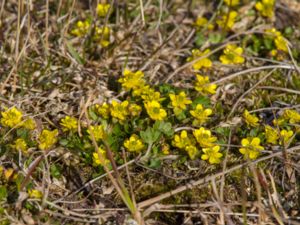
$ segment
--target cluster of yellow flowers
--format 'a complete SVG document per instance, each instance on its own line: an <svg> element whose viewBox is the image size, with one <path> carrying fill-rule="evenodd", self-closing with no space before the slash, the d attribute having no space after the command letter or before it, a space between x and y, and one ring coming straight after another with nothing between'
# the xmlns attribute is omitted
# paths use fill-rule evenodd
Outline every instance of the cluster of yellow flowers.
<svg viewBox="0 0 300 225"><path fill-rule="evenodd" d="M272 18L274 15L274 10L275 0L260 0L262 1L258 1L255 5L255 8L260 12L262 16Z"/></svg>
<svg viewBox="0 0 300 225"><path fill-rule="evenodd" d="M237 18L238 14L236 11L233 10L228 13L221 15L220 20L219 18L216 22L219 26L219 27L224 29L227 30L233 29L232 28Z"/></svg>
<svg viewBox="0 0 300 225"><path fill-rule="evenodd" d="M267 37L273 40L276 47L277 51L273 51L275 50L272 51L272 55L276 55L278 50L279 51L286 52L288 52L287 42L286 41L280 31L279 31L274 28L270 29L267 29L265 32Z"/></svg>
<svg viewBox="0 0 300 225"><path fill-rule="evenodd" d="M7 111L1 112L2 119L1 117L1 124L5 127L13 128L17 128L22 127L31 130L35 129L36 125L35 121L31 118L27 117L23 118L23 113L16 108L17 107L13 107L10 109L5 110Z"/></svg>
<svg viewBox="0 0 300 225"><path fill-rule="evenodd" d="M110 161L111 160L107 159L106 152L103 148L99 147L98 150L98 152L94 152L93 155L93 164L96 166L100 165L103 166L105 165L108 166L110 165ZM99 155L99 153L102 158L101 160L99 156Z"/></svg>

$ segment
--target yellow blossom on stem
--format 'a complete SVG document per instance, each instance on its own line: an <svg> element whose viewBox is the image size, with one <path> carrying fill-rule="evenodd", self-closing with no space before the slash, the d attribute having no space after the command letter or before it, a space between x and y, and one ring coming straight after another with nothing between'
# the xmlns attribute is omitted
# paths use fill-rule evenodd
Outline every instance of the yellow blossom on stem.
<svg viewBox="0 0 300 225"><path fill-rule="evenodd" d="M90 28L91 23L89 22L91 21L86 20L84 21L79 21L77 22L75 28L71 31L71 35L72 34L76 36L81 37L87 34Z"/></svg>
<svg viewBox="0 0 300 225"><path fill-rule="evenodd" d="M280 126L284 124L286 122L284 118L283 117L279 117L279 118L273 120L272 122L274 126Z"/></svg>
<svg viewBox="0 0 300 225"><path fill-rule="evenodd" d="M27 153L27 144L24 139L20 138L19 138L15 141L14 146L16 149L16 150L21 151L24 153Z"/></svg>
<svg viewBox="0 0 300 225"><path fill-rule="evenodd" d="M220 56L220 61L224 64L240 64L244 63L245 59L242 55L243 54L243 50L242 48L237 46L233 44L228 44L224 50L223 53L224 54Z"/></svg>
<svg viewBox="0 0 300 225"><path fill-rule="evenodd" d="M32 190L28 190L28 194L30 198L38 199L42 199L43 195L41 191L34 189L30 189Z"/></svg>
<svg viewBox="0 0 300 225"><path fill-rule="evenodd" d="M208 30L212 30L214 29L214 25L210 23L208 24L209 21L204 17L198 17L197 20L196 20L194 25L199 28L206 27L207 25Z"/></svg>
<svg viewBox="0 0 300 225"><path fill-rule="evenodd" d="M209 68L212 66L212 61L208 58L206 57L202 58L202 57L206 55L210 52L210 49L207 49L203 52L197 49L193 49L192 52L192 56L187 58L188 63L189 62L194 60L198 58L201 58L195 62L194 61L193 68L195 70L200 70L202 67Z"/></svg>
<svg viewBox="0 0 300 225"><path fill-rule="evenodd" d="M219 159L223 156L222 153L218 152L220 151L220 146L216 145L211 147L205 148L202 149L202 150L204 154L202 154L201 159L204 160L209 160L207 161L211 164L217 164L221 162L221 159Z"/></svg>
<svg viewBox="0 0 300 225"><path fill-rule="evenodd" d="M39 148L42 150L47 150L51 148L55 143L56 145L57 140L58 130L56 129L52 131L45 129L44 129L39 136Z"/></svg>
<svg viewBox="0 0 300 225"><path fill-rule="evenodd" d="M250 114L248 110L245 110L243 114L243 117L245 121L248 126L256 127L259 126L258 121L259 123L259 118L257 116L253 115Z"/></svg>
<svg viewBox="0 0 300 225"><path fill-rule="evenodd" d="M274 40L275 45L278 51L279 50L280 50L284 52L288 52L287 42L286 41L283 36L277 36Z"/></svg>
<svg viewBox="0 0 300 225"><path fill-rule="evenodd" d="M249 158L250 159L256 159L260 154L262 150L264 150L265 149L261 146L260 145L260 138L256 137L252 138L253 137L249 137L242 139L241 144L243 147L239 149L240 153L242 153L243 154L245 159Z"/></svg>
<svg viewBox="0 0 300 225"><path fill-rule="evenodd" d="M194 160L196 156L198 153L198 149L193 145L188 145L190 146L186 146L185 149L185 150L188 154L190 158L190 159Z"/></svg>
<svg viewBox="0 0 300 225"><path fill-rule="evenodd" d="M171 102L172 106L174 109L175 114L180 113L181 111L186 109L186 105L191 104L192 102L192 101L188 99L185 93L185 92L181 91L178 95L173 94L169 94L169 95Z"/></svg>
<svg viewBox="0 0 300 225"><path fill-rule="evenodd" d="M283 118L289 121L289 123L294 124L299 123L300 121L300 112L299 114L296 110L292 110L288 109L284 111Z"/></svg>
<svg viewBox="0 0 300 225"><path fill-rule="evenodd" d="M235 11L230 11L229 14L226 14L221 17L222 18L216 21L216 22L219 26L219 27L223 28L227 30L230 30L233 26L235 22L236 18L238 15L239 14Z"/></svg>
<svg viewBox="0 0 300 225"><path fill-rule="evenodd" d="M78 122L76 118L68 116L67 116L61 120L60 124L63 128L63 131L75 131L77 130Z"/></svg>
<svg viewBox="0 0 300 225"><path fill-rule="evenodd" d="M105 135L105 133L103 125L98 125L94 126L90 126L88 130L87 128L87 133L88 133L91 140L92 140L92 134L94 137L95 141L99 141L103 139Z"/></svg>
<svg viewBox="0 0 300 225"><path fill-rule="evenodd" d="M24 119L26 120L22 122L22 127L23 127L29 130L34 130L36 128L36 124L35 120L31 118L26 118L28 119Z"/></svg>
<svg viewBox="0 0 300 225"><path fill-rule="evenodd" d="M277 144L277 142L279 138L278 131L272 127L268 125L266 125L265 128L265 132L266 142L269 143L273 144Z"/></svg>
<svg viewBox="0 0 300 225"><path fill-rule="evenodd" d="M189 138L186 130L182 130L180 135L176 134L174 136L174 141L173 139L172 144L175 148L176 147L180 149L183 149L187 147L188 146L192 145L193 143L192 139Z"/></svg>
<svg viewBox="0 0 300 225"><path fill-rule="evenodd" d="M101 17L105 17L107 14L109 10L110 6L110 4L103 4L99 3L97 6L96 11L98 16Z"/></svg>
<svg viewBox="0 0 300 225"><path fill-rule="evenodd" d="M211 131L204 128L205 127L200 127L199 129L194 131L193 134L199 144L202 148L206 148L214 146L216 144L214 143L217 139L217 138L211 135Z"/></svg>
<svg viewBox="0 0 300 225"><path fill-rule="evenodd" d="M133 152L137 152L137 153L141 152L142 148L143 150L145 146L142 141L137 135L133 134L130 138L124 141L124 146L128 151Z"/></svg>
<svg viewBox="0 0 300 225"><path fill-rule="evenodd" d="M211 94L215 94L216 92L217 85L215 84L211 84L208 76L206 76L196 75L196 81L194 86L196 91L197 91L203 95Z"/></svg>
<svg viewBox="0 0 300 225"><path fill-rule="evenodd" d="M106 155L106 151L100 147L98 148L98 152L94 152L93 155L93 162L94 166L98 166L99 165L104 166L104 165L108 166L110 164L110 160L108 160ZM99 156L99 152L101 156L103 160L100 160Z"/></svg>
<svg viewBox="0 0 300 225"><path fill-rule="evenodd" d="M105 119L108 119L110 114L110 107L105 101L104 103L100 105L98 104L95 105L95 107L99 115Z"/></svg>
<svg viewBox="0 0 300 225"><path fill-rule="evenodd" d="M130 113L131 116L135 117L139 116L142 110L142 107L134 103L133 103L129 105L128 109Z"/></svg>
<svg viewBox="0 0 300 225"><path fill-rule="evenodd" d="M239 0L224 0L225 3L229 6L235 6L239 4Z"/></svg>
<svg viewBox="0 0 300 225"><path fill-rule="evenodd" d="M130 91L132 89L134 90L140 88L138 87L144 86L145 83L144 78L144 73L141 71L133 72L127 69L125 69L123 73L123 75L118 81L126 91Z"/></svg>
<svg viewBox="0 0 300 225"><path fill-rule="evenodd" d="M195 126L204 124L208 120L210 115L212 115L212 109L204 109L204 108L202 104L197 104L196 109L194 110L190 110L190 114L196 119L193 121L193 125L195 125Z"/></svg>
<svg viewBox="0 0 300 225"><path fill-rule="evenodd" d="M160 96L160 92L158 92L151 88L148 88L147 90L146 88L141 96L144 101L158 101L158 102L162 100L162 98Z"/></svg>
<svg viewBox="0 0 300 225"><path fill-rule="evenodd" d="M95 31L94 39L98 41L102 47L107 47L110 43L110 29L109 27L105 27L101 28L97 27L96 26Z"/></svg>
<svg viewBox="0 0 300 225"><path fill-rule="evenodd" d="M22 120L22 116L23 116L22 112L20 111L15 107L14 107L10 109L9 109L4 112L1 112L2 117L1 120L1 124L6 127L12 128L18 125L21 125Z"/></svg>
<svg viewBox="0 0 300 225"><path fill-rule="evenodd" d="M274 15L274 10L275 0L260 0L262 1L258 1L255 5L255 8L260 12L262 16L272 18Z"/></svg>
<svg viewBox="0 0 300 225"><path fill-rule="evenodd" d="M14 180L17 178L17 174L15 170L12 168L8 168L4 170L4 178L7 180L5 181Z"/></svg>
<svg viewBox="0 0 300 225"><path fill-rule="evenodd" d="M280 133L280 141L279 141L281 145L286 145L290 142L291 138L293 135L294 134L292 130L281 130Z"/></svg>
<svg viewBox="0 0 300 225"><path fill-rule="evenodd" d="M124 101L120 103L115 100L112 100L111 105L112 105L111 110L111 116L116 119L117 119L121 122L125 121L128 114L128 107L129 103L128 101Z"/></svg>
<svg viewBox="0 0 300 225"><path fill-rule="evenodd" d="M166 111L163 109L158 101L148 101L144 103L144 105L148 114L152 120L159 120L159 121L164 119L167 115Z"/></svg>

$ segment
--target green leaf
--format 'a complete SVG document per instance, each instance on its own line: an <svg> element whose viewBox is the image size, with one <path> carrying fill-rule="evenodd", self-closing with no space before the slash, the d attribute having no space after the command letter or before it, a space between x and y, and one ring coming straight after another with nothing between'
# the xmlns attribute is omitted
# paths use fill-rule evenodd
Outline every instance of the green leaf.
<svg viewBox="0 0 300 225"><path fill-rule="evenodd" d="M212 44L216 44L220 43L223 39L223 36L219 33L214 33L216 34L212 33L210 34L209 35L209 40Z"/></svg>
<svg viewBox="0 0 300 225"><path fill-rule="evenodd" d="M7 198L7 190L5 186L0 186L0 200L3 200Z"/></svg>
<svg viewBox="0 0 300 225"><path fill-rule="evenodd" d="M198 32L197 31L196 36L195 42L196 46L200 47L201 46L205 43L206 39L202 32Z"/></svg>
<svg viewBox="0 0 300 225"><path fill-rule="evenodd" d="M77 52L70 42L66 41L67 46L68 50L72 56L73 57L74 57L77 62L78 63L82 65L85 64L84 60Z"/></svg>
<svg viewBox="0 0 300 225"><path fill-rule="evenodd" d="M194 101L193 100L192 107L195 108L197 104L201 104L205 107L210 107L210 101L209 97L205 96L199 96L201 97L197 97Z"/></svg>
<svg viewBox="0 0 300 225"><path fill-rule="evenodd" d="M61 175L61 173L58 167L54 164L53 165L52 164L50 168L50 172L52 176L52 177L57 178L59 178Z"/></svg>
<svg viewBox="0 0 300 225"><path fill-rule="evenodd" d="M150 161L150 163L149 167L155 169L159 169L157 168L161 167L161 160L156 158L152 158Z"/></svg>
<svg viewBox="0 0 300 225"><path fill-rule="evenodd" d="M148 144L152 144L156 141L157 141L161 134L162 133L158 130L160 129L151 128L149 127L145 130L147 131L141 131L140 134L141 137L144 142Z"/></svg>

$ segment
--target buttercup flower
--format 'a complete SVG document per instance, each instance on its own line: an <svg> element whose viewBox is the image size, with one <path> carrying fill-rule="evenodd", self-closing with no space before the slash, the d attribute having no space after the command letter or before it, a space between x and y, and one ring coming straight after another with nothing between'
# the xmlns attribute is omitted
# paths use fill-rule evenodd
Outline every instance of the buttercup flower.
<svg viewBox="0 0 300 225"><path fill-rule="evenodd" d="M104 163L107 167L110 163L111 162L107 159L106 155L106 151L100 147L99 146L98 150L103 158L103 160L100 160L98 152L94 152L93 155L93 164L96 166L100 165L104 166Z"/></svg>
<svg viewBox="0 0 300 225"><path fill-rule="evenodd" d="M32 190L28 190L28 194L30 198L41 199L43 196L42 192L38 190L34 189L30 189Z"/></svg>
<svg viewBox="0 0 300 225"><path fill-rule="evenodd" d="M86 21L79 21L77 22L75 28L71 31L71 35L72 34L76 36L81 37L87 34L90 28L91 23L90 22L89 20L84 20Z"/></svg>
<svg viewBox="0 0 300 225"><path fill-rule="evenodd" d="M195 146L191 145L188 146L187 145L185 149L188 154L190 158L190 159L194 160L197 154L198 154L198 150Z"/></svg>
<svg viewBox="0 0 300 225"><path fill-rule="evenodd" d="M128 109L130 113L130 115L132 115L134 117L139 116L142 110L142 107L134 103L133 103L131 104L130 104Z"/></svg>
<svg viewBox="0 0 300 225"><path fill-rule="evenodd" d="M12 168L8 168L4 170L4 177L7 181L11 180L15 180L17 178L17 174L15 170Z"/></svg>
<svg viewBox="0 0 300 225"><path fill-rule="evenodd" d="M51 148L55 143L56 145L57 140L58 130L56 129L52 131L44 129L39 136L39 148L42 150L47 150Z"/></svg>
<svg viewBox="0 0 300 225"><path fill-rule="evenodd" d="M207 26L208 30L212 30L214 29L214 25L210 23L211 24L208 24L208 20L204 17L198 17L196 21L195 22L195 26L199 28L201 28Z"/></svg>
<svg viewBox="0 0 300 225"><path fill-rule="evenodd" d="M288 52L287 42L286 41L283 37L284 36L277 36L274 40L275 45L278 51L279 50L280 50L284 52Z"/></svg>
<svg viewBox="0 0 300 225"><path fill-rule="evenodd" d="M262 16L272 18L274 15L274 10L275 0L261 0L256 3L255 8L260 12Z"/></svg>
<svg viewBox="0 0 300 225"><path fill-rule="evenodd" d="M36 124L35 120L31 118L29 118L25 119L22 123L22 127L23 127L29 130L34 130L36 128Z"/></svg>
<svg viewBox="0 0 300 225"><path fill-rule="evenodd" d="M142 141L137 135L133 134L129 139L125 140L124 145L124 146L128 151L133 152L137 152L139 153L145 146Z"/></svg>
<svg viewBox="0 0 300 225"><path fill-rule="evenodd" d="M105 135L105 133L103 125L97 125L95 126L90 126L88 130L87 128L87 133L89 134L90 138L91 140L92 138L92 133L94 137L96 142L103 139Z"/></svg>
<svg viewBox="0 0 300 225"><path fill-rule="evenodd" d="M238 46L232 44L228 44L224 50L223 53L224 54L220 56L220 61L224 64L240 64L244 63L245 59L242 55L243 51L244 50L240 47L236 47Z"/></svg>
<svg viewBox="0 0 300 225"><path fill-rule="evenodd" d="M211 135L211 131L204 128L205 127L200 127L199 129L194 131L193 134L199 144L202 148L207 148L212 147L216 144L214 143L217 139L217 138Z"/></svg>
<svg viewBox="0 0 300 225"><path fill-rule="evenodd" d="M160 92L158 92L151 88L147 88L149 89L145 89L141 96L144 101L158 101L158 102L162 100L160 97Z"/></svg>
<svg viewBox="0 0 300 225"><path fill-rule="evenodd" d="M110 43L110 29L109 27L105 27L101 28L97 27L95 28L95 32L94 39L98 41L99 41L99 42L102 47L107 47Z"/></svg>
<svg viewBox="0 0 300 225"><path fill-rule="evenodd" d="M223 28L227 30L230 30L233 26L235 22L236 18L238 15L239 14L235 11L230 11L229 14L226 14L221 17L222 18L216 21L216 22L219 26L219 27Z"/></svg>
<svg viewBox="0 0 300 225"><path fill-rule="evenodd" d="M155 101L149 101L144 103L146 110L148 114L152 120L163 120L167 115L166 111L162 108L159 102Z"/></svg>
<svg viewBox="0 0 300 225"><path fill-rule="evenodd" d="M73 117L67 116L61 120L60 124L63 128L63 131L76 131L78 124L77 119Z"/></svg>
<svg viewBox="0 0 300 225"><path fill-rule="evenodd" d="M209 117L212 113L212 109L204 109L202 105L203 104L197 104L196 109L194 110L190 110L190 114L196 119L193 121L193 125L195 125L195 126L204 124L209 118Z"/></svg>
<svg viewBox="0 0 300 225"><path fill-rule="evenodd" d="M110 4L103 4L99 3L97 6L96 11L98 16L101 17L105 17L107 14L109 10L110 6Z"/></svg>
<svg viewBox="0 0 300 225"><path fill-rule="evenodd" d="M188 99L185 93L185 92L181 91L183 92L181 92L177 95L173 94L169 94L170 100L171 98L171 103L174 108L175 115L177 111L178 112L179 112L186 109L186 105L191 104L192 102L192 101Z"/></svg>
<svg viewBox="0 0 300 225"><path fill-rule="evenodd" d="M300 122L300 115L296 110L292 110L288 109L286 110L285 110L283 115L284 119L288 120L290 122L288 123L295 124Z"/></svg>
<svg viewBox="0 0 300 225"><path fill-rule="evenodd" d="M245 110L243 114L243 117L245 121L248 126L256 127L260 124L258 124L259 120L259 118L254 115L251 115L248 110Z"/></svg>
<svg viewBox="0 0 300 225"><path fill-rule="evenodd" d="M290 142L291 138L293 135L294 134L292 130L281 130L280 133L280 144L285 145L286 145Z"/></svg>
<svg viewBox="0 0 300 225"><path fill-rule="evenodd" d="M130 91L132 89L136 89L140 87L145 84L144 77L144 73L141 71L133 72L127 69L125 69L123 73L123 75L118 81L126 91Z"/></svg>
<svg viewBox="0 0 300 225"><path fill-rule="evenodd" d="M208 160L210 164L216 164L220 163L221 159L220 158L222 157L222 153L218 152L220 151L220 146L216 145L217 146L213 146L208 148L203 148L202 150L204 154L201 157L202 160Z"/></svg>
<svg viewBox="0 0 300 225"><path fill-rule="evenodd" d="M275 129L268 125L266 125L265 128L265 135L267 143L276 144L277 144L277 142L279 138L278 131Z"/></svg>
<svg viewBox="0 0 300 225"><path fill-rule="evenodd" d="M172 145L180 149L183 149L193 144L191 139L189 138L186 130L182 130L180 135L176 134L174 136L174 140L172 141Z"/></svg>
<svg viewBox="0 0 300 225"><path fill-rule="evenodd" d="M215 84L211 84L208 76L206 76L196 75L196 79L195 86L194 86L197 91L203 95L211 94L215 94L216 92L217 85Z"/></svg>
<svg viewBox="0 0 300 225"><path fill-rule="evenodd" d="M18 125L21 125L22 120L22 116L23 116L22 112L17 109L18 108L12 107L14 108L9 109L4 112L1 112L2 117L1 120L1 124L6 127L12 128Z"/></svg>
<svg viewBox="0 0 300 225"><path fill-rule="evenodd" d="M224 0L225 3L229 6L235 6L239 4L239 0Z"/></svg>
<svg viewBox="0 0 300 225"><path fill-rule="evenodd" d="M261 146L260 145L260 138L256 137L252 138L253 137L249 137L242 139L241 145L244 146L238 150L242 153L247 160L247 158L252 159L256 159L264 148Z"/></svg>
<svg viewBox="0 0 300 225"><path fill-rule="evenodd" d="M15 146L16 150L21 151L25 153L27 152L27 144L24 139L20 138L19 138L15 141L14 148Z"/></svg>
<svg viewBox="0 0 300 225"><path fill-rule="evenodd" d="M200 70L202 67L209 68L212 66L212 62L209 58L205 57L205 58L200 59L196 61L193 65L193 69L196 70ZM211 50L207 49L203 52L197 49L193 49L192 52L192 56L187 58L188 63L189 62L195 60L197 58L203 57L203 56L207 55L210 51Z"/></svg>
<svg viewBox="0 0 300 225"><path fill-rule="evenodd" d="M105 101L102 105L96 104L95 107L99 115L105 119L108 119L109 117L110 111L109 109L110 107Z"/></svg>
<svg viewBox="0 0 300 225"><path fill-rule="evenodd" d="M111 116L117 119L121 122L125 121L128 114L128 107L129 103L128 101L124 101L120 103L115 100L112 100L111 105L112 105L111 112Z"/></svg>

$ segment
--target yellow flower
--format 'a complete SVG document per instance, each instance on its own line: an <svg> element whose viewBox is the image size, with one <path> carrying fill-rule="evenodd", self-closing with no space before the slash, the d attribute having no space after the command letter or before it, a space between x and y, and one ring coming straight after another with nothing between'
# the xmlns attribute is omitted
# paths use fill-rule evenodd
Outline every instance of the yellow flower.
<svg viewBox="0 0 300 225"><path fill-rule="evenodd" d="M99 146L98 150L100 153L101 157L104 157L102 158L104 159L100 160L98 152L94 152L93 155L93 164L96 166L100 165L104 166L104 163L107 167L110 163L111 162L107 159L106 152L106 151L100 147Z"/></svg>
<svg viewBox="0 0 300 225"><path fill-rule="evenodd" d="M81 37L85 35L86 35L90 28L91 23L89 22L91 21L86 20L84 21L79 21L77 22L75 28L71 31L71 35L72 34L76 36Z"/></svg>
<svg viewBox="0 0 300 225"><path fill-rule="evenodd" d="M274 42L276 46L277 50L280 50L284 52L288 52L287 42L286 41L283 37L284 36L277 36L274 41Z"/></svg>
<svg viewBox="0 0 300 225"><path fill-rule="evenodd" d="M142 107L138 105L133 103L134 104L130 104L128 109L130 113L130 115L134 117L139 116L142 110Z"/></svg>
<svg viewBox="0 0 300 225"><path fill-rule="evenodd" d="M138 153L143 149L144 149L145 146L142 141L137 135L133 134L130 138L124 141L124 146L128 151L133 152L138 152Z"/></svg>
<svg viewBox="0 0 300 225"><path fill-rule="evenodd" d="M265 32L269 38L270 35L272 39L273 38L274 38L282 35L280 31L279 32L276 28L272 28L270 29L266 29Z"/></svg>
<svg viewBox="0 0 300 225"><path fill-rule="evenodd" d="M189 138L186 130L182 130L180 135L176 134L174 136L174 140L172 141L172 145L180 149L183 149L187 147L188 146L193 144L193 141Z"/></svg>
<svg viewBox="0 0 300 225"><path fill-rule="evenodd" d="M228 44L224 50L223 53L224 54L220 56L220 61L224 64L240 64L244 63L245 59L242 55L243 51L244 50L240 47L236 47L238 46L232 44Z"/></svg>
<svg viewBox="0 0 300 225"><path fill-rule="evenodd" d="M196 90L203 95L211 94L215 94L216 92L217 85L215 84L211 84L208 76L206 76L196 75L195 89Z"/></svg>
<svg viewBox="0 0 300 225"><path fill-rule="evenodd" d="M239 149L240 153L242 153L247 160L247 158L252 159L256 159L264 148L261 146L260 145L260 138L256 137L252 138L253 137L249 137L242 139L241 144L243 147Z"/></svg>
<svg viewBox="0 0 300 225"><path fill-rule="evenodd" d="M77 119L73 117L67 116L61 120L60 124L63 128L63 131L76 131L78 124Z"/></svg>
<svg viewBox="0 0 300 225"><path fill-rule="evenodd" d="M235 6L239 4L239 0L224 0L225 3L229 6Z"/></svg>
<svg viewBox="0 0 300 225"><path fill-rule="evenodd" d="M137 89L145 84L144 77L144 73L141 71L133 72L127 69L125 69L123 75L118 81L126 91L130 91L132 89Z"/></svg>
<svg viewBox="0 0 300 225"><path fill-rule="evenodd" d="M27 118L24 122L23 120L22 126L27 129L30 130L34 130L36 128L36 124L35 120L31 118Z"/></svg>
<svg viewBox="0 0 300 225"><path fill-rule="evenodd" d="M151 89L149 85L146 85L144 80L140 82L133 90L133 96L139 96L141 97L143 95L147 95L147 92L148 94L150 89Z"/></svg>
<svg viewBox="0 0 300 225"><path fill-rule="evenodd" d="M12 107L14 108L9 109L6 111L5 112L1 112L2 117L1 120L1 124L6 127L12 128L18 125L21 125L22 120L22 116L23 116L22 112L17 109L18 108Z"/></svg>
<svg viewBox="0 0 300 225"><path fill-rule="evenodd" d="M99 115L105 119L108 119L109 117L110 111L109 109L110 107L105 101L102 105L96 104L95 107Z"/></svg>
<svg viewBox="0 0 300 225"><path fill-rule="evenodd" d="M284 124L286 122L284 118L280 117L278 118L273 120L272 122L274 126L280 126Z"/></svg>
<svg viewBox="0 0 300 225"><path fill-rule="evenodd" d="M197 104L196 109L194 110L190 110L190 113L195 119L193 123L195 126L204 124L209 118L209 117L212 113L212 109L204 109L202 105L203 104Z"/></svg>
<svg viewBox="0 0 300 225"><path fill-rule="evenodd" d="M259 123L259 118L254 115L251 115L248 110L245 110L243 114L243 117L245 121L248 126L256 127L259 126L258 121Z"/></svg>
<svg viewBox="0 0 300 225"><path fill-rule="evenodd" d="M116 119L117 119L121 122L125 121L128 114L128 107L129 103L128 101L124 101L120 103L114 100L112 100L111 105L112 105L111 112L111 116Z"/></svg>
<svg viewBox="0 0 300 225"><path fill-rule="evenodd" d="M97 27L96 26L95 31L94 39L99 42L102 47L107 47L110 43L110 28L108 27L101 28Z"/></svg>
<svg viewBox="0 0 300 225"><path fill-rule="evenodd" d="M274 15L274 10L275 0L262 0L258 2L257 2L255 6L256 9L260 12L262 16L272 18Z"/></svg>
<svg viewBox="0 0 300 225"><path fill-rule="evenodd" d="M18 138L15 142L14 147L19 151L21 151L25 153L27 152L27 144L24 139L20 138Z"/></svg>
<svg viewBox="0 0 300 225"><path fill-rule="evenodd" d="M171 98L171 103L174 108L175 115L177 111L178 112L179 112L186 109L186 105L190 104L193 102L187 98L185 92L181 91L183 92L181 92L177 95L173 94L169 94L170 100Z"/></svg>
<svg viewBox="0 0 300 225"><path fill-rule="evenodd" d="M194 61L193 68L195 70L200 70L202 67L209 68L212 66L212 61L208 58L207 57L203 58L202 57L208 54L210 51L211 50L207 49L203 52L197 49L193 49L192 52L192 56L187 58L188 63L189 62L201 57L203 59L200 59L195 62Z"/></svg>
<svg viewBox="0 0 300 225"><path fill-rule="evenodd" d="M220 151L220 146L217 145L212 147L207 148L203 148L202 150L204 154L201 157L202 160L208 160L210 164L216 164L220 163L221 159L220 158L222 157L222 153L218 152Z"/></svg>
<svg viewBox="0 0 300 225"><path fill-rule="evenodd" d="M88 135L89 134L91 141L92 139L92 134L94 137L96 142L103 139L105 135L105 133L103 125L97 125L95 126L90 126L88 130L87 131Z"/></svg>
<svg viewBox="0 0 300 225"><path fill-rule="evenodd" d="M217 139L217 138L211 135L211 131L204 128L205 127L200 127L199 129L194 131L193 134L199 144L202 148L206 148L214 146L216 144L214 143Z"/></svg>
<svg viewBox="0 0 300 225"><path fill-rule="evenodd" d="M190 158L190 159L194 160L197 154L198 154L198 149L194 146L190 145L185 148L185 149L187 152Z"/></svg>
<svg viewBox="0 0 300 225"><path fill-rule="evenodd" d="M294 131L288 130L290 131L286 130L281 130L280 133L280 144L287 145L290 141L290 140L294 133L292 132Z"/></svg>
<svg viewBox="0 0 300 225"><path fill-rule="evenodd" d="M300 115L296 110L292 110L288 109L284 111L283 118L287 119L290 122L288 123L295 124L300 122Z"/></svg>
<svg viewBox="0 0 300 225"><path fill-rule="evenodd" d="M101 17L105 17L107 14L109 10L110 6L110 4L103 4L99 3L97 6L96 11L98 16Z"/></svg>
<svg viewBox="0 0 300 225"><path fill-rule="evenodd" d="M230 11L229 14L226 14L221 17L222 18L216 21L216 22L219 26L219 27L223 28L227 30L230 30L233 26L235 22L236 18L238 15L239 14L235 11Z"/></svg>
<svg viewBox="0 0 300 225"><path fill-rule="evenodd" d="M268 125L266 125L265 128L265 135L267 143L276 144L277 144L277 142L279 138L278 131L275 129Z"/></svg>
<svg viewBox="0 0 300 225"><path fill-rule="evenodd" d="M32 190L28 190L28 194L30 198L41 199L43 196L42 192L38 190L34 189L30 189Z"/></svg>
<svg viewBox="0 0 300 225"><path fill-rule="evenodd" d="M161 150L164 155L166 155L170 154L170 146L167 144L163 144Z"/></svg>
<svg viewBox="0 0 300 225"><path fill-rule="evenodd" d="M158 101L154 101L148 101L144 103L144 105L148 114L152 120L163 120L167 115L166 111L163 109Z"/></svg>
<svg viewBox="0 0 300 225"><path fill-rule="evenodd" d="M56 129L52 131L44 129L39 136L39 148L42 150L47 150L51 148L55 143L56 145L57 140L58 130Z"/></svg>
<svg viewBox="0 0 300 225"><path fill-rule="evenodd" d="M160 92L158 92L151 88L147 89L145 89L142 95L143 96L141 96L144 101L158 101L158 102L162 100L162 98L160 98Z"/></svg>
<svg viewBox="0 0 300 225"><path fill-rule="evenodd" d="M13 168L9 168L5 170L4 173L4 178L7 180L5 181L14 180L18 177L16 176L18 176L16 172Z"/></svg>
<svg viewBox="0 0 300 225"><path fill-rule="evenodd" d="M214 29L214 25L210 23L211 24L208 24L208 20L204 17L198 17L194 25L199 28L207 26L208 30L212 30Z"/></svg>

